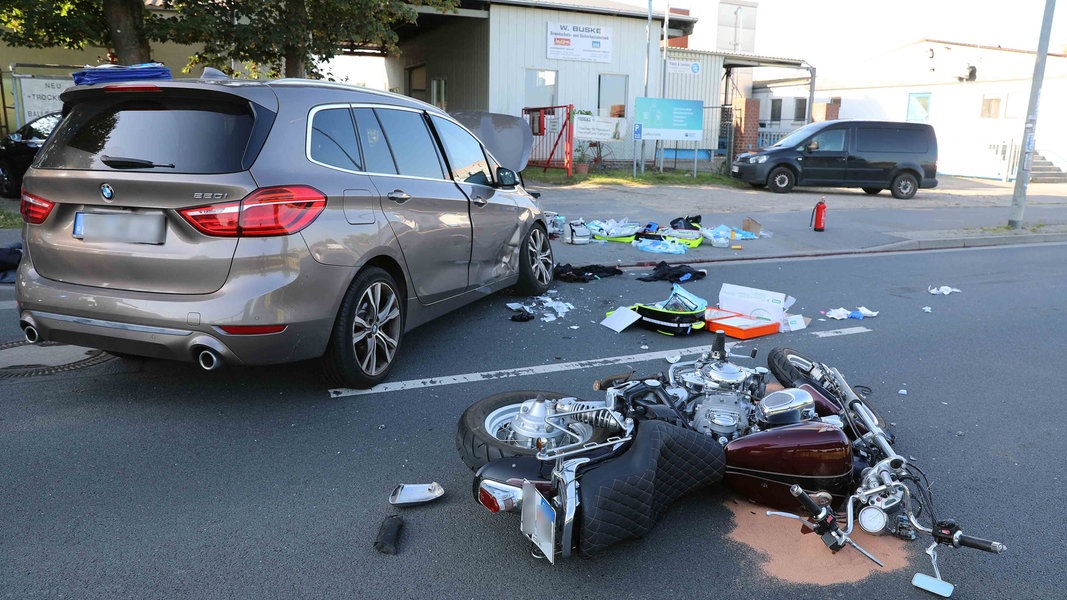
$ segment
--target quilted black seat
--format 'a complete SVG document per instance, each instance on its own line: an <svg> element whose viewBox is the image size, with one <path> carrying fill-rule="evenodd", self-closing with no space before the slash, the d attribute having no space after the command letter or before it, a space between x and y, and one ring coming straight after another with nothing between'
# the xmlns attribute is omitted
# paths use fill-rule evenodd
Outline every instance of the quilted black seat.
<svg viewBox="0 0 1067 600"><path fill-rule="evenodd" d="M577 554L588 557L620 541L643 537L678 498L689 492L721 481L725 472L725 451L712 437L662 421L639 421L631 447L622 454L578 472L580 508Z"/></svg>

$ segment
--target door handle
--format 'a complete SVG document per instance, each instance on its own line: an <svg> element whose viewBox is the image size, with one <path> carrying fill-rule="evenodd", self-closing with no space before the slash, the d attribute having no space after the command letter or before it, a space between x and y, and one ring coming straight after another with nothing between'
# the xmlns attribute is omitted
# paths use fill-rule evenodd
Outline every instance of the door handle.
<svg viewBox="0 0 1067 600"><path fill-rule="evenodd" d="M398 203L403 203L411 199L411 195L399 189L393 191L388 193L387 196L390 199Z"/></svg>
<svg viewBox="0 0 1067 600"><path fill-rule="evenodd" d="M487 199L481 196L475 196L472 198L472 202L479 207L487 205Z"/></svg>

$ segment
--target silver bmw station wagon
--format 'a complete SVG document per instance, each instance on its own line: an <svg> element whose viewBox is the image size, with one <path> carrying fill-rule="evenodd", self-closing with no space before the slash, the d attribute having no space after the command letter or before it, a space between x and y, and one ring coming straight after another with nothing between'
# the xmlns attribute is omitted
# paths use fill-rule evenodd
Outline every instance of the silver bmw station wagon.
<svg viewBox="0 0 1067 600"><path fill-rule="evenodd" d="M21 201L26 253L18 271L17 294L21 326L28 341L51 340L129 355L198 362L207 371L223 365L264 365L321 357L329 384L367 388L385 379L396 360L405 332L492 292L514 286L521 294L542 294L552 283L553 258L544 215L538 202L519 183L516 173L523 165L501 164L468 129L439 109L407 97L339 84L302 80L260 82L190 79L76 86L62 93L64 118L24 178Z"/></svg>

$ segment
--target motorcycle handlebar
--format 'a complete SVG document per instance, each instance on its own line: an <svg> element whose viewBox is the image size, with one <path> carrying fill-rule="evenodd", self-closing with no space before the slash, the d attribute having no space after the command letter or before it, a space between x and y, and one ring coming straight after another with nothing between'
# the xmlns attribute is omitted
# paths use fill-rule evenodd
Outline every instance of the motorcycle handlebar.
<svg viewBox="0 0 1067 600"><path fill-rule="evenodd" d="M794 484L790 488L790 493L795 496L807 511L817 518L822 514L823 509L799 486Z"/></svg>
<svg viewBox="0 0 1067 600"><path fill-rule="evenodd" d="M955 545L967 547L992 553L1000 553L1006 550L1006 546L999 542L984 539L959 533L954 539Z"/></svg>

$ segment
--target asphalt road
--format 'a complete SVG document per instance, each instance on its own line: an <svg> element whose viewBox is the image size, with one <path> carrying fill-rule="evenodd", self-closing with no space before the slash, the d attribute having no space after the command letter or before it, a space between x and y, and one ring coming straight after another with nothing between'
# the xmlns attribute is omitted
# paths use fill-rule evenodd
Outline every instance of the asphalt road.
<svg viewBox="0 0 1067 600"><path fill-rule="evenodd" d="M513 389L552 389L586 396L595 377L624 370L609 358L706 345L708 336L670 337L633 329L616 334L597 324L607 309L666 297L669 285L635 281L636 272L587 284L556 284L554 297L575 307L556 321L511 322L505 304L526 298L495 295L410 334L391 380L402 390L356 395L323 387L315 363L204 372L185 364L123 359L52 376L0 380L0 598L426 598L724 597L729 598L929 598L909 584L913 572L933 573L921 542L908 545L908 568L874 574L857 582L825 586L791 583L767 575L764 555L726 537L733 528L730 492L715 488L679 501L646 539L622 545L592 560L573 559L554 566L532 557L514 515L492 516L470 500L470 475L454 450L455 422L465 407L482 396ZM956 585L956 598L1052 598L1061 595L1067 506L1061 457L1067 453L1058 365L1066 323L1067 271L1063 244L713 265L708 278L687 288L712 300L723 281L785 292L798 298L794 311L816 318L808 329L742 343L760 349L759 365L770 348L784 344L840 367L852 383L870 386L872 400L894 425L899 449L931 474L940 515L957 517L968 533L1003 541L1010 549L999 557L965 549L941 552L941 574ZM400 509L386 502L395 484L439 481L447 494L429 505ZM379 555L371 546L383 517L401 513L406 523L398 556ZM820 310L863 305L880 315L861 321L820 320ZM642 373L664 370L664 360L622 360ZM4 336L12 337L13 309L0 307ZM963 291L945 297L928 294L930 285L950 285ZM780 535L800 535L787 523ZM473 373L457 384L449 377ZM525 366L543 371L523 376Z"/></svg>

